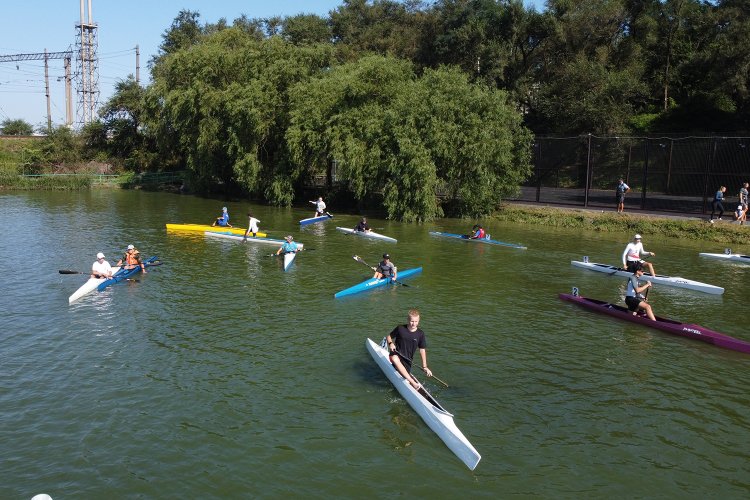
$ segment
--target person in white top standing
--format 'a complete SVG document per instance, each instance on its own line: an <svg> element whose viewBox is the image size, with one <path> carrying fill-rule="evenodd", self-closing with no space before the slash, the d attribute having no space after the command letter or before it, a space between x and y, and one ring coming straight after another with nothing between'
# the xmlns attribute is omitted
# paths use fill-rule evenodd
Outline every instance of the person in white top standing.
<svg viewBox="0 0 750 500"><path fill-rule="evenodd" d="M107 279L111 278L113 273L112 272L113 270L109 262L105 260L105 255L100 252L96 256L98 260L93 263L91 276L92 278Z"/></svg>
<svg viewBox="0 0 750 500"><path fill-rule="evenodd" d="M315 217L323 216L327 213L326 210L326 205L322 197L319 197L317 201L310 201L310 203L314 204L316 208L316 212L314 216Z"/></svg>
<svg viewBox="0 0 750 500"><path fill-rule="evenodd" d="M641 240L642 238L640 234L636 234L632 242L627 245L622 255L622 259L623 267L630 272L634 272L636 264L640 263L643 267L647 267L651 276L656 276L652 264L641 259L642 255L656 256L654 252L644 251Z"/></svg>
<svg viewBox="0 0 750 500"><path fill-rule="evenodd" d="M249 211L247 215L248 215L248 228L245 233L244 238L246 240L248 236L251 232L254 238L259 231L258 225L261 221L254 217L253 218L252 212Z"/></svg>

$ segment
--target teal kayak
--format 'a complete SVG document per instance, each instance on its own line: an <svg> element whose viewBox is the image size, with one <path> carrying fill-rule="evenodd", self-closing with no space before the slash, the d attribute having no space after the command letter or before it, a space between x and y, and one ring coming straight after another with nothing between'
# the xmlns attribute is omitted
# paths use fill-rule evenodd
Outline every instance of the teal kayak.
<svg viewBox="0 0 750 500"><path fill-rule="evenodd" d="M399 284L393 282L388 278L377 279L373 278L338 292L333 297L338 298L374 289L380 287L393 284ZM422 267L418 267L398 272L397 275L399 280L409 277L422 272Z"/></svg>
<svg viewBox="0 0 750 500"><path fill-rule="evenodd" d="M123 267L109 279L98 285L97 290L102 291L106 288L129 278L134 275L141 272L141 266L136 266L132 269L126 269ZM146 267L153 266L158 260L158 256L153 256L143 262Z"/></svg>
<svg viewBox="0 0 750 500"><path fill-rule="evenodd" d="M433 231L430 231L429 234L435 236L445 237L467 241L472 242L483 243L488 244L505 246L518 249L527 249L527 247L519 244L509 243L491 239L489 237L472 239L465 235Z"/></svg>

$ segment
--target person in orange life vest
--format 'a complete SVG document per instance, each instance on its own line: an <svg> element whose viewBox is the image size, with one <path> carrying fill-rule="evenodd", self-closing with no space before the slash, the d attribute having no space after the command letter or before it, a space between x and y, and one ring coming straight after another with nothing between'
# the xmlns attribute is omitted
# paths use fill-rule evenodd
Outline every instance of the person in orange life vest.
<svg viewBox="0 0 750 500"><path fill-rule="evenodd" d="M467 237L470 239L484 239L486 235L485 231L481 225L474 225L472 230L472 234L471 234Z"/></svg>
<svg viewBox="0 0 750 500"><path fill-rule="evenodd" d="M132 269L136 266L140 266L143 273L147 272L141 258L140 253L131 243L127 248L126 252L121 259L117 262L116 266L121 266L124 262L124 269Z"/></svg>

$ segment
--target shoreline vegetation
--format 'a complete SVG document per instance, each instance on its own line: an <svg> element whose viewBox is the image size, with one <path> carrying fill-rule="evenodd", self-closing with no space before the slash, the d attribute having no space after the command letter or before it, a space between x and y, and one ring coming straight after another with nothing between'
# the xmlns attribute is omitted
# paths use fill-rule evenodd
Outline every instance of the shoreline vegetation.
<svg viewBox="0 0 750 500"><path fill-rule="evenodd" d="M734 223L710 224L704 219L693 217L678 218L679 214L674 216L663 214L619 214L615 212L603 212L575 207L565 208L546 206L533 206L504 203L501 207L491 218L499 221L573 229L582 229L610 233L631 233L658 234L669 237L737 245L750 245L750 231L747 226Z"/></svg>

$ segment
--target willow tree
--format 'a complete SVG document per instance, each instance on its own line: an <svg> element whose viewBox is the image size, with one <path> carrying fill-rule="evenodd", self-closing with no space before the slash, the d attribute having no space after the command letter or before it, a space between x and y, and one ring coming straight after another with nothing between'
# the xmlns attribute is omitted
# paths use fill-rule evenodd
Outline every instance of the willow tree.
<svg viewBox="0 0 750 500"><path fill-rule="evenodd" d="M234 184L249 194L276 204L290 204L294 197L295 180L300 175L292 171L286 158L283 139L288 115L287 88L330 65L332 50L330 46L314 46L296 47L277 36L261 40L241 28L228 28L203 37L199 43L164 57L154 72L156 78L151 90L152 102L157 103L161 133L176 139L176 146L184 155L187 167L194 175L199 185L205 188L222 183Z"/></svg>
<svg viewBox="0 0 750 500"><path fill-rule="evenodd" d="M443 68L427 71L419 78L408 61L372 56L333 69L309 81L298 84L291 93L290 125L286 137L291 159L299 169L313 171L336 159L339 177L346 180L355 199L381 201L389 218L423 221L444 215L440 199L456 215L477 215L490 213L504 195L515 191L528 174L530 133L521 126L521 117L507 101L505 93L470 83L458 69Z"/></svg>

